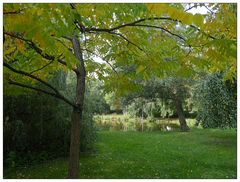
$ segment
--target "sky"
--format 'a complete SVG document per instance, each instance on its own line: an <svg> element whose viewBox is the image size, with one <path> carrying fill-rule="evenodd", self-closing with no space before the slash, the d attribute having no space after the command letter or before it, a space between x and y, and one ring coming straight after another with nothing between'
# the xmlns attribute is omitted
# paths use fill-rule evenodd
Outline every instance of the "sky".
<svg viewBox="0 0 240 182"><path fill-rule="evenodd" d="M207 14L208 12L208 10L204 7L200 7L198 6L197 8L193 8L187 12L194 14L198 13L201 14Z"/></svg>

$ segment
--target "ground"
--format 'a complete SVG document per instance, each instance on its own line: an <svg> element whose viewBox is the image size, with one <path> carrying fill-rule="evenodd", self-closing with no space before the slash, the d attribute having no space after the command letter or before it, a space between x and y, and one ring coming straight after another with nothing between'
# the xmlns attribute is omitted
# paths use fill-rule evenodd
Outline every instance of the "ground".
<svg viewBox="0 0 240 182"><path fill-rule="evenodd" d="M80 169L79 174L80 178L90 178L97 179L101 178L122 179L142 178L146 179L151 178L158 178L162 179L167 178L175 179L188 178L237 178L237 134L235 130L205 129L191 129L191 132L181 132L177 131L165 132L139 132L129 131L125 132L121 131L100 131L97 135L96 154L89 156L81 156L80 163ZM66 178L67 174L67 168L68 164L67 159L59 159L53 161L33 166L22 168L9 168L4 170L4 178Z"/></svg>

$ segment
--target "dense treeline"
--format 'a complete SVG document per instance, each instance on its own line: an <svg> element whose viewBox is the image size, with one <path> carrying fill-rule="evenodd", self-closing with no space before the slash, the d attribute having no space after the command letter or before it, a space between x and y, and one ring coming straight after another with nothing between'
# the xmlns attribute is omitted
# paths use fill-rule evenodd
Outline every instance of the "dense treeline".
<svg viewBox="0 0 240 182"><path fill-rule="evenodd" d="M10 96L5 96L4 99L4 147L4 157L9 164L14 166L16 161L24 164L31 161L38 159L43 160L50 159L56 157L61 157L66 156L68 152L69 140L69 122L67 118L69 115L68 107L60 102L49 98L41 94L27 93L18 97Z"/></svg>
<svg viewBox="0 0 240 182"><path fill-rule="evenodd" d="M68 157L69 152L70 134L70 128L71 108L67 104L43 94L34 92L30 92L26 89L24 92L20 92L19 95L15 96L4 95L4 121L3 125L4 129L4 165L8 165L13 167L17 165L27 165L34 162L40 162L42 161L60 157ZM89 95L87 93L84 113L80 137L84 140L81 140L80 150L85 153L91 152L94 150L93 146L96 136L95 130L93 124L93 112L92 108L93 104L93 100L90 99ZM54 78L50 80L53 84L63 92L68 92L70 97L72 97L73 89L72 85L76 80L72 79L69 83L67 80L67 74L63 72L58 72ZM68 79L72 78L69 74Z"/></svg>
<svg viewBox="0 0 240 182"><path fill-rule="evenodd" d="M142 83L142 89L138 92L124 97L123 104L124 111L135 117L152 118L178 117L180 123L180 127L185 131L186 123L185 118L197 118L196 126L200 124L205 128L236 128L237 124L237 93L236 80L232 81L224 80L222 72L203 76L196 79L176 78L172 78L170 77L164 80L154 79L149 80Z"/></svg>

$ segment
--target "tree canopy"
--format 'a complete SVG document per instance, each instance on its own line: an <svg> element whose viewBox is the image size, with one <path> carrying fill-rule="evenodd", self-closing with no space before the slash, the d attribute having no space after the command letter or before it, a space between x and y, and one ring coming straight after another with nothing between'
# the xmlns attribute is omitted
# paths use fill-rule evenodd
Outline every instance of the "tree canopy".
<svg viewBox="0 0 240 182"><path fill-rule="evenodd" d="M134 82L129 78L136 77L148 79L153 74L162 77L168 75L174 75L186 76L202 70L207 70L212 72L221 71L225 71L225 79L231 79L236 77L236 29L236 4L209 4L207 8L211 9L209 14L192 14L187 12L185 4L4 4L4 65L9 68L10 64L14 66L15 71L20 70L30 73L44 80L51 76L51 72L61 69L76 71L76 65L79 64L72 52L73 49L70 41L71 34L78 34L79 38L82 43L82 47L88 78L96 77L105 80L111 87L125 89L134 88ZM5 77L13 81L22 81L32 84L37 79L33 79L28 76L19 77L11 72L14 70L4 69ZM96 56L103 59L104 63L100 63L95 61ZM201 3L194 6L203 6ZM101 11L104 9L108 9L108 11Z"/></svg>

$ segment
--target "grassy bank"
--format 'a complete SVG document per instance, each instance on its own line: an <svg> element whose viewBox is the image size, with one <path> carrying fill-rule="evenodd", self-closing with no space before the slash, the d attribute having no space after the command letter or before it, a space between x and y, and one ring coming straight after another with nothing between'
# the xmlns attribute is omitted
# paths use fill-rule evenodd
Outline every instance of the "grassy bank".
<svg viewBox="0 0 240 182"><path fill-rule="evenodd" d="M237 174L237 157L236 130L202 129L193 129L189 132L140 132L104 131L98 132L97 147L97 153L91 156L82 156L80 160L80 170L79 172L80 178L142 178L231 178L236 178ZM67 159L59 159L42 164L21 168L9 168L4 170L4 178L65 178L67 174Z"/></svg>

